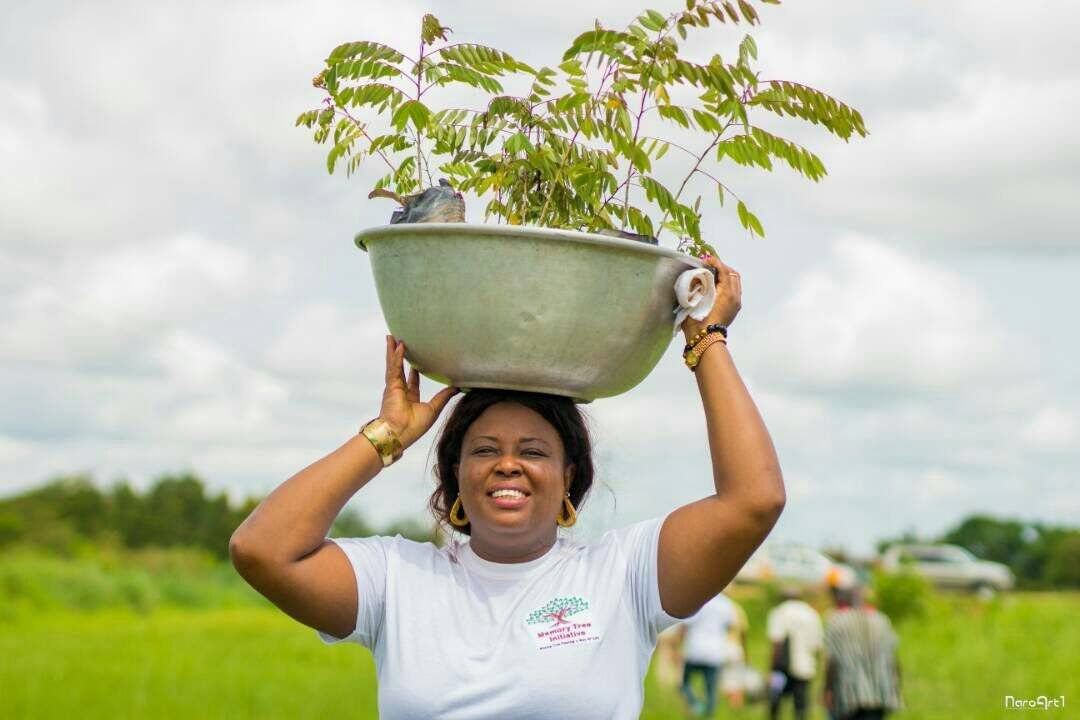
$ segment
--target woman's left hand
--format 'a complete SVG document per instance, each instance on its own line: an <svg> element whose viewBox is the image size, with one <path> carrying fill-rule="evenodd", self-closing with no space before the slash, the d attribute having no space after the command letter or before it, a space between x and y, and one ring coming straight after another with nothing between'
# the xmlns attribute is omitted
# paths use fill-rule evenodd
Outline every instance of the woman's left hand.
<svg viewBox="0 0 1080 720"><path fill-rule="evenodd" d="M741 308L741 278L738 273L715 257L710 255L700 257L713 271L717 292L716 300L710 313L702 322L689 317L684 320L682 327L685 336L688 340L711 324L718 323L729 327Z"/></svg>

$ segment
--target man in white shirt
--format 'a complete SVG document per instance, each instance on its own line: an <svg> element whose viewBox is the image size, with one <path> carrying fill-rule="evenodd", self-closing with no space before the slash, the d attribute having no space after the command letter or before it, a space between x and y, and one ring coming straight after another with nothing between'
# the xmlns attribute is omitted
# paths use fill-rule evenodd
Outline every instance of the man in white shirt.
<svg viewBox="0 0 1080 720"><path fill-rule="evenodd" d="M801 599L801 591L795 587L786 587L780 592L784 600L767 615L767 635L773 647L772 671L776 682L770 684L770 719L778 720L781 702L784 696L791 695L794 703L796 720L803 720L807 714L809 685L817 671L817 656L823 646L823 629L821 620L817 612Z"/></svg>
<svg viewBox="0 0 1080 720"><path fill-rule="evenodd" d="M715 707L717 680L728 657L729 652L728 635L736 620L736 614L731 600L721 593L708 602L693 616L684 623L683 657L684 661L682 692L692 712L702 717L712 717ZM701 674L706 691L703 698L699 698L693 688L693 678Z"/></svg>

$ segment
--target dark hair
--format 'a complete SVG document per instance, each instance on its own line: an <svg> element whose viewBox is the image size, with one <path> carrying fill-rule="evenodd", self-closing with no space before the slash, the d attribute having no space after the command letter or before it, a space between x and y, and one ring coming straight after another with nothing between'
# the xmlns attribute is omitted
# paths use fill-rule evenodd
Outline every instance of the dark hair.
<svg viewBox="0 0 1080 720"><path fill-rule="evenodd" d="M450 510L459 492L459 481L452 467L459 462L465 434L473 422L488 408L500 402L516 403L536 412L555 428L563 444L566 465L574 464L575 469L569 492L570 501L576 508L580 508L593 483L594 469L592 458L592 445L586 418L571 398L546 394L497 389L474 389L462 394L443 426L436 441L436 461L434 472L438 485L429 500L429 507L436 519L447 527L471 535L471 525L456 527L449 523Z"/></svg>
<svg viewBox="0 0 1080 720"><path fill-rule="evenodd" d="M848 587L836 587L832 589L833 599L835 603L838 607L849 607L856 608L862 606L862 594L860 589L856 584Z"/></svg>

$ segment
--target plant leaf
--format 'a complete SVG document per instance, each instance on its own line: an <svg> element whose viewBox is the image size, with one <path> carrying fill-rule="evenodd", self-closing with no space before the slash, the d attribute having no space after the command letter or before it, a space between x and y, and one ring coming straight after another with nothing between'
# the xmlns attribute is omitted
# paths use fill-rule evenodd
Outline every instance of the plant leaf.
<svg viewBox="0 0 1080 720"><path fill-rule="evenodd" d="M408 100L401 104L394 113L391 121L394 127L400 132L404 131L405 127L411 122L418 131L422 130L426 127L431 114L427 107L418 100Z"/></svg>

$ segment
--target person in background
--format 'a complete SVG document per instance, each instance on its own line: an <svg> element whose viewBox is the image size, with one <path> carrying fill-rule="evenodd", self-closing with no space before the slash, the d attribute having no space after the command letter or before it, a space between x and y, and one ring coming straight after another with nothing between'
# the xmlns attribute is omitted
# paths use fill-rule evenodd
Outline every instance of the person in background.
<svg viewBox="0 0 1080 720"><path fill-rule="evenodd" d="M680 688L683 663L681 646L685 628L681 622L667 628L658 634L656 649L654 653L654 668L656 681L667 688L673 689Z"/></svg>
<svg viewBox="0 0 1080 720"><path fill-rule="evenodd" d="M770 611L767 617L767 636L772 646L772 659L769 685L770 719L775 720L779 717L781 703L784 697L790 695L793 700L796 720L803 720L807 714L809 685L817 671L817 655L823 647L823 632L821 620L816 610L801 599L801 589L792 586L781 589L782 602Z"/></svg>
<svg viewBox="0 0 1080 720"><path fill-rule="evenodd" d="M740 708L745 703L749 671L748 664L748 636L749 624L746 612L736 601L730 600L734 614L734 622L730 629L727 637L728 659L724 671L721 676L721 688L729 705L733 708Z"/></svg>
<svg viewBox="0 0 1080 720"><path fill-rule="evenodd" d="M824 704L836 720L880 720L889 712L901 707L901 676L897 650L898 640L889 620L885 615L863 602L860 588L855 585L845 588L836 588L833 593L837 608L826 623L824 640L826 653Z"/></svg>
<svg viewBox="0 0 1080 720"><path fill-rule="evenodd" d="M728 657L728 635L736 620L733 604L725 594L721 593L710 600L694 615L684 623L682 694L691 712L700 717L711 717L715 709L717 680ZM704 697L698 697L693 688L694 676L702 676L704 687Z"/></svg>

